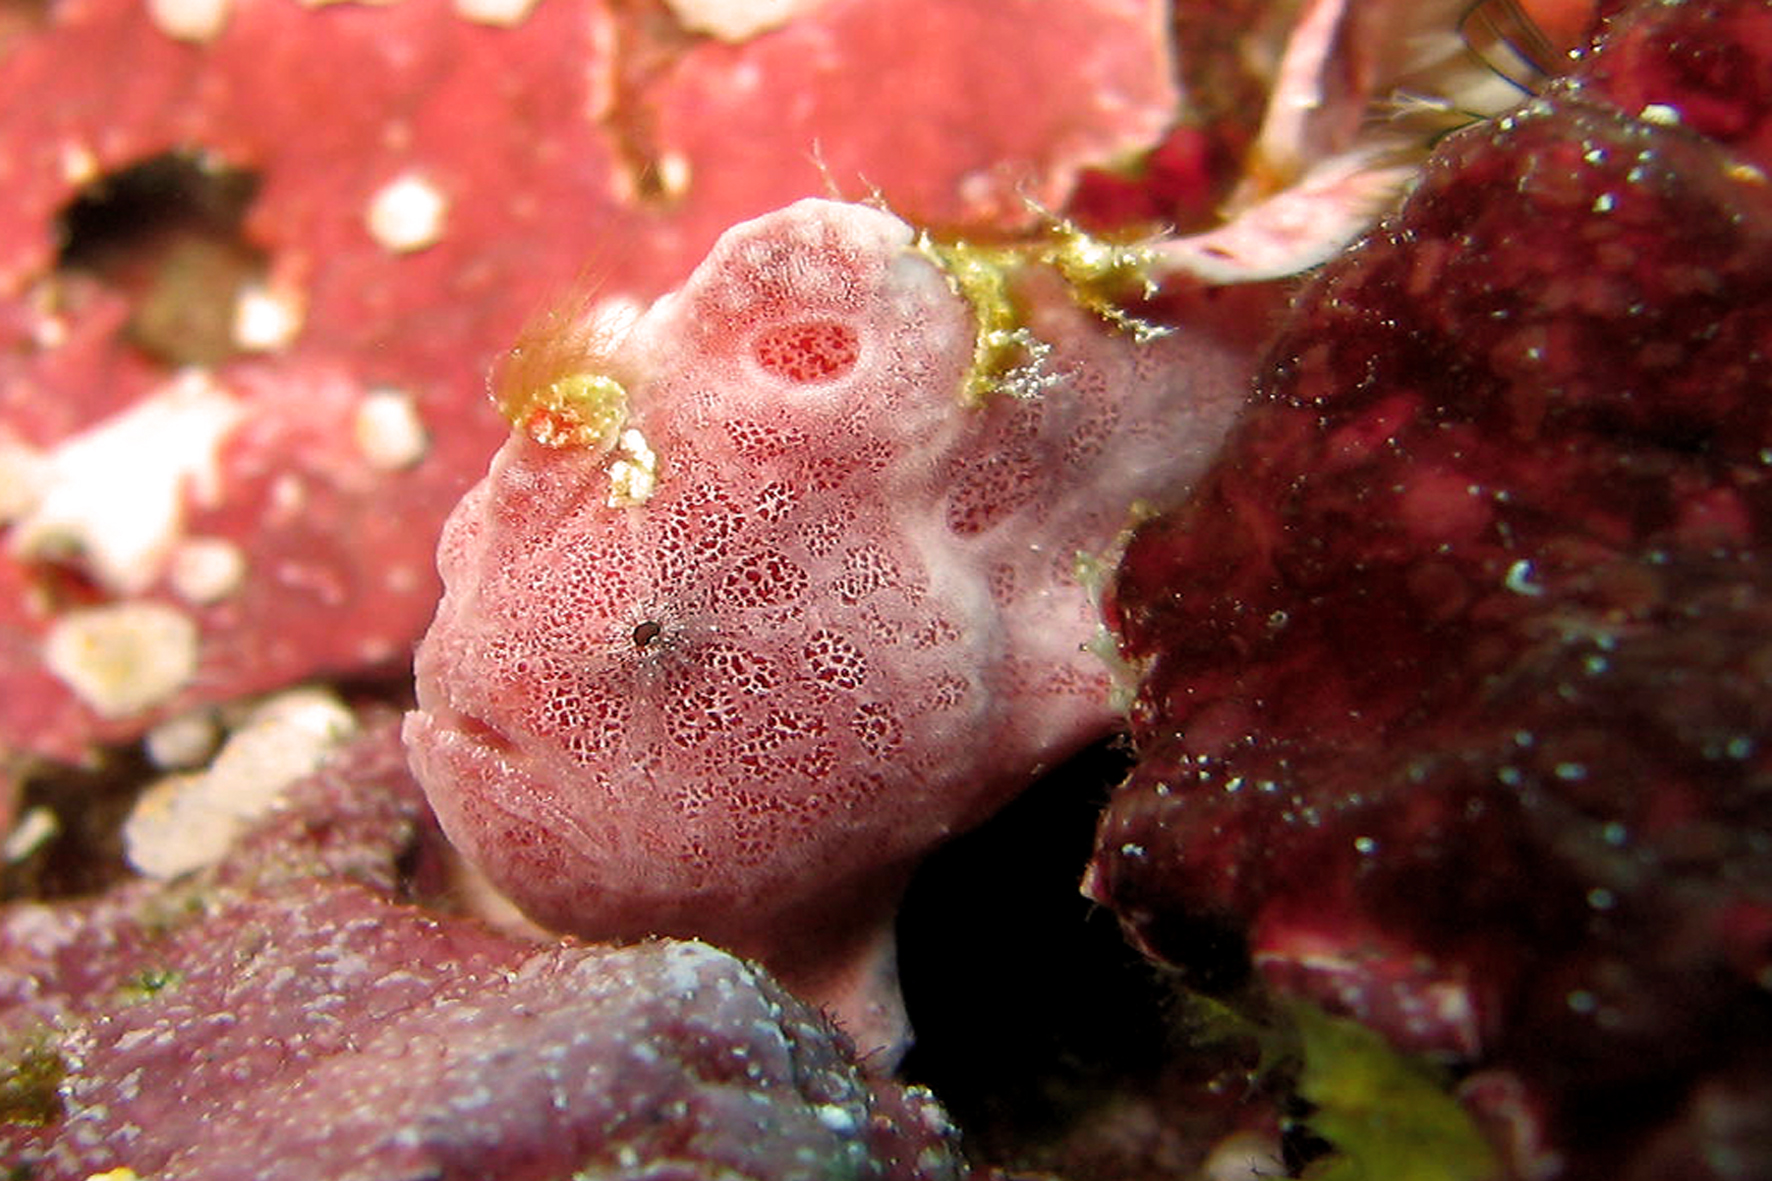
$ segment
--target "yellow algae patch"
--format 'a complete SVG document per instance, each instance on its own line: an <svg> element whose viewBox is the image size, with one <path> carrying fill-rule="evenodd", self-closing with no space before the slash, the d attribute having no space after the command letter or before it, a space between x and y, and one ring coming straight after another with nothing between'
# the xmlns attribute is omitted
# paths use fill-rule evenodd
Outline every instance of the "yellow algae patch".
<svg viewBox="0 0 1772 1181"><path fill-rule="evenodd" d="M1052 378L1042 367L1052 347L1029 330L1014 290L1017 273L1027 266L1044 266L1058 274L1073 302L1140 343L1165 335L1169 329L1143 321L1127 312L1120 302L1129 294L1149 297L1157 288L1150 272L1156 257L1147 248L1098 240L1067 221L1053 223L1045 240L1025 246L978 246L963 242L943 242L921 233L915 248L942 269L955 293L965 300L974 314L977 334L973 360L962 388L962 405L980 406L993 392L1033 398Z"/></svg>
<svg viewBox="0 0 1772 1181"><path fill-rule="evenodd" d="M963 242L943 243L924 233L917 238L916 249L941 268L955 292L970 305L976 324L974 355L961 391L962 404L971 407L982 405L991 394L1001 392L1028 397L1038 392L1040 364L1051 348L1034 336L1026 326L1011 289L1013 273L1029 259L1026 250L1002 247L982 247Z"/></svg>
<svg viewBox="0 0 1772 1181"><path fill-rule="evenodd" d="M493 399L501 414L519 431L542 445L556 448L583 447L604 453L615 447L628 420L629 398L624 383L610 374L617 351L642 310L633 301L617 297L596 302L585 293L529 322L495 371L492 388Z"/></svg>
<svg viewBox="0 0 1772 1181"><path fill-rule="evenodd" d="M627 396L624 387L612 378L595 374L573 374L499 403L500 410L515 426L537 442L550 447L584 446L600 451L612 448L627 418Z"/></svg>
<svg viewBox="0 0 1772 1181"><path fill-rule="evenodd" d="M1147 298L1155 293L1158 287L1151 273L1157 256L1147 247L1106 241L1090 235L1066 220L1055 225L1051 242L1039 250L1038 258L1054 267L1064 279L1075 302L1141 343L1167 334L1169 330L1131 316L1119 303L1129 291Z"/></svg>

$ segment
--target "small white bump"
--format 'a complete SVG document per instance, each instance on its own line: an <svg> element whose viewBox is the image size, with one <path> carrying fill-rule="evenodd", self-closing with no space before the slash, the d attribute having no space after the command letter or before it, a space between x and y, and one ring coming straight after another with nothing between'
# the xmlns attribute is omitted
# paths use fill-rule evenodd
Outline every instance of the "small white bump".
<svg viewBox="0 0 1772 1181"><path fill-rule="evenodd" d="M384 248L397 253L414 252L433 245L442 237L448 210L446 196L431 182L418 174L408 173L394 180L376 192L371 199L366 217L369 234Z"/></svg>
<svg viewBox="0 0 1772 1181"><path fill-rule="evenodd" d="M91 148L82 142L70 140L61 145L60 160L63 179L69 184L83 186L98 178L100 171L99 161Z"/></svg>
<svg viewBox="0 0 1772 1181"><path fill-rule="evenodd" d="M524 22L535 6L536 0L454 0L453 9L462 18L478 23L501 27L514 27Z"/></svg>
<svg viewBox="0 0 1772 1181"><path fill-rule="evenodd" d="M181 770L202 765L213 754L221 736L214 712L208 709L200 709L170 718L149 730L143 740L145 751L153 765L163 770Z"/></svg>
<svg viewBox="0 0 1772 1181"><path fill-rule="evenodd" d="M232 12L233 0L148 0L148 9L154 24L167 36L180 40L202 42L213 40L222 30Z"/></svg>
<svg viewBox="0 0 1772 1181"><path fill-rule="evenodd" d="M276 291L259 284L251 284L242 289L236 301L232 327L233 340L239 348L249 351L274 351L288 346L299 333L303 320L302 302L291 293Z"/></svg>
<svg viewBox="0 0 1772 1181"><path fill-rule="evenodd" d="M853 1113L847 1108L837 1104L821 1104L814 1110L819 1123L832 1132L839 1134L849 1134L854 1132L859 1125Z"/></svg>
<svg viewBox="0 0 1772 1181"><path fill-rule="evenodd" d="M243 585L247 568L246 556L237 544L222 538L198 538L181 542L172 554L168 575L172 588L184 600L195 605L206 605L221 601L234 593Z"/></svg>
<svg viewBox="0 0 1772 1181"><path fill-rule="evenodd" d="M692 179L692 166L689 158L681 153L671 152L660 155L656 162L656 172L659 186L663 194L672 199L679 199L687 193Z"/></svg>
<svg viewBox="0 0 1772 1181"><path fill-rule="evenodd" d="M730 43L738 43L785 24L796 17L819 7L826 0L667 0L667 5L680 24L690 31L710 35Z"/></svg>
<svg viewBox="0 0 1772 1181"><path fill-rule="evenodd" d="M357 448L371 466L379 470L390 471L410 467L422 460L428 449L429 437L413 397L404 391L385 387L372 390L359 402L354 421L354 437Z"/></svg>

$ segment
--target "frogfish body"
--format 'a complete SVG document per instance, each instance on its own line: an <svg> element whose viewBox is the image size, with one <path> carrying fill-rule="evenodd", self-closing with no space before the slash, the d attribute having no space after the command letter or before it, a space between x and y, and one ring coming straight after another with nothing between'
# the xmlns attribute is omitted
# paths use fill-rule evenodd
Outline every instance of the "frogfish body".
<svg viewBox="0 0 1772 1181"><path fill-rule="evenodd" d="M891 921L906 876L925 850L986 817L1039 771L1114 726L1107 666L1087 649L1099 626L1076 559L1109 552L1136 502L1172 501L1210 459L1241 402L1249 367L1242 348L1182 330L1148 340L1104 322L1046 260L1019 266L935 249L898 218L870 207L810 200L730 229L683 287L639 313L606 313L517 359L503 399L519 426L448 521L438 560L447 591L416 659L418 706L405 725L412 764L452 842L535 922L592 939L692 934L762 960L795 988L826 1005L876 1061L893 1062L907 1035L893 969Z"/></svg>

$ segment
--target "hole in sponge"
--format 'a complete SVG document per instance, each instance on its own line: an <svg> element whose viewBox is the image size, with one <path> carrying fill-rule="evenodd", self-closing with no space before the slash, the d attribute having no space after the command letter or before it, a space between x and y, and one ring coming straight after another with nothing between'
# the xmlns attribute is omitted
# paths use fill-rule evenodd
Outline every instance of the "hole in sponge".
<svg viewBox="0 0 1772 1181"><path fill-rule="evenodd" d="M840 377L852 369L859 357L859 340L855 331L848 325L832 321L799 321L772 327L761 333L753 343L753 353L759 365L769 373L789 381L806 384L830 381Z"/></svg>
<svg viewBox="0 0 1772 1181"><path fill-rule="evenodd" d="M264 277L265 255L245 240L241 223L260 184L255 173L226 165L208 153L172 150L104 175L86 186L59 214L59 268L86 273L130 296L135 308L127 329L133 344L171 365L212 364L238 351L232 329L240 289Z"/></svg>

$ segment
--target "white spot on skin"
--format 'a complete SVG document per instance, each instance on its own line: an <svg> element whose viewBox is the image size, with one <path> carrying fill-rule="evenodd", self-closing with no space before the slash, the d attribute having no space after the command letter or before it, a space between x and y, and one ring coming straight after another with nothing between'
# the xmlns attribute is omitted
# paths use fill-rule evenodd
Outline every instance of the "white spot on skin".
<svg viewBox="0 0 1772 1181"><path fill-rule="evenodd" d="M609 464L610 490L607 502L609 507L629 507L642 504L651 497L657 481L657 455L650 447L644 435L637 429L630 428L622 432L615 459Z"/></svg>
<svg viewBox="0 0 1772 1181"><path fill-rule="evenodd" d="M379 245L394 253L406 253L421 250L441 240L449 207L446 197L432 182L417 174L407 173L387 184L372 196L366 215L367 230Z"/></svg>
<svg viewBox="0 0 1772 1181"><path fill-rule="evenodd" d="M209 605L231 596L244 583L247 567L246 555L238 545L221 538L200 538L182 542L173 552L168 575L173 589L181 598L195 605Z"/></svg>
<svg viewBox="0 0 1772 1181"><path fill-rule="evenodd" d="M166 777L145 792L123 828L130 863L148 876L165 879L211 864L224 855L240 831L273 808L285 787L318 768L333 751L356 732L355 715L328 690L306 687L277 694L253 709L221 748L207 771Z"/></svg>
<svg viewBox="0 0 1772 1181"><path fill-rule="evenodd" d="M410 394L396 389L382 388L369 391L360 402L354 420L354 437L357 448L373 468L386 471L407 468L419 462L428 450L428 433L419 415L416 403Z"/></svg>
<svg viewBox="0 0 1772 1181"><path fill-rule="evenodd" d="M245 415L242 406L200 371L187 371L160 392L59 445L46 458L35 483L34 505L19 520L11 544L13 554L25 560L78 556L102 585L120 596L141 593L159 577L181 530L187 486L200 503L214 503L220 491L216 457L222 442Z"/></svg>
<svg viewBox="0 0 1772 1181"><path fill-rule="evenodd" d="M197 669L199 634L194 622L183 613L163 603L136 601L72 611L54 623L44 645L45 664L86 706L106 718L128 717L165 702L189 682Z"/></svg>
<svg viewBox="0 0 1772 1181"><path fill-rule="evenodd" d="M234 0L148 0L149 13L155 25L167 36L180 40L199 42L207 42L219 35L231 14Z"/></svg>
<svg viewBox="0 0 1772 1181"><path fill-rule="evenodd" d="M521 24L533 10L536 0L454 0L454 10L462 18L479 23L500 27L514 27Z"/></svg>
<svg viewBox="0 0 1772 1181"><path fill-rule="evenodd" d="M251 284L241 289L236 301L231 335L237 346L246 351L273 351L287 347L299 334L303 321L302 302L292 293L274 290L259 284Z"/></svg>

